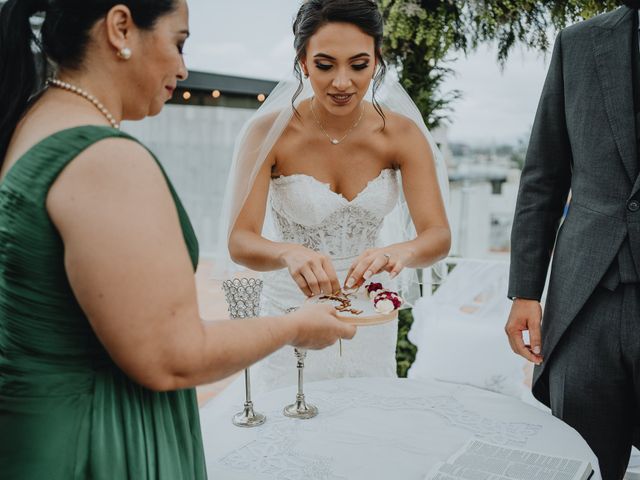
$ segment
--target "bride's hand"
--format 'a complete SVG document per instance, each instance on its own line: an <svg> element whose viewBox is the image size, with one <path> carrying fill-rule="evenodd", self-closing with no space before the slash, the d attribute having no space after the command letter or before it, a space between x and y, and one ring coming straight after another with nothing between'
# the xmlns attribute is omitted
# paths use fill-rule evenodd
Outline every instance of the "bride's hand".
<svg viewBox="0 0 640 480"><path fill-rule="evenodd" d="M293 320L295 335L290 344L296 347L315 350L324 348L330 346L340 339L352 339L356 332L356 327L341 321L337 317L335 307L325 304L323 305L307 305L302 307L294 312L287 315L290 320Z"/></svg>
<svg viewBox="0 0 640 480"><path fill-rule="evenodd" d="M284 262L291 276L304 294L310 296L325 294L330 294L341 290L340 283L337 277L335 270L329 257L303 246L292 244L282 256Z"/></svg>
<svg viewBox="0 0 640 480"><path fill-rule="evenodd" d="M345 279L345 287L349 289L359 287L372 276L382 271L388 271L392 279L398 275L405 267L409 262L414 254L412 249L398 245L382 248L374 248L365 250L353 263L350 268Z"/></svg>

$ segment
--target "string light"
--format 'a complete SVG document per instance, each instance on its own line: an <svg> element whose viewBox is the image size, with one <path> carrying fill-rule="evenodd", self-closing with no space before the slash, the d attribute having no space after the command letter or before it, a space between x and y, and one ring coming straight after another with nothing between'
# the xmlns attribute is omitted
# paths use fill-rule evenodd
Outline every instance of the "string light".
<svg viewBox="0 0 640 480"><path fill-rule="evenodd" d="M260 93L257 97L258 101L260 102L264 102L266 98L266 96L264 94Z"/></svg>
<svg viewBox="0 0 640 480"><path fill-rule="evenodd" d="M182 94L184 100L189 100L191 97L191 93L188 91L183 92L183 96Z"/></svg>
<svg viewBox="0 0 640 480"><path fill-rule="evenodd" d="M219 98L221 96L221 92L220 91L216 89L217 90L213 90L211 95L212 95L213 98Z"/></svg>

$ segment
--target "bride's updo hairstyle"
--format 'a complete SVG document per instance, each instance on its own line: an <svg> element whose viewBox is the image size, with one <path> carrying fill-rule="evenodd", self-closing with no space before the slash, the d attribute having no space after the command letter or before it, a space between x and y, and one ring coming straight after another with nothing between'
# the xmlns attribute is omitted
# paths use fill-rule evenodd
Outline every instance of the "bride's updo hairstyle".
<svg viewBox="0 0 640 480"><path fill-rule="evenodd" d="M302 72L300 66L301 58L305 56L309 39L323 26L329 23L338 22L352 24L374 39L375 51L378 67L377 71L373 80L373 105L384 120L384 114L374 95L382 82L387 68L382 54L383 28L383 17L376 4L375 0L305 0L299 10L293 23L294 43L296 54L294 65L294 72L299 82L299 86L292 99L292 105L303 90Z"/></svg>
<svg viewBox="0 0 640 480"><path fill-rule="evenodd" d="M47 67L77 70L82 68L87 47L90 41L90 29L116 5L125 5L131 12L135 24L142 30L151 30L160 17L173 11L178 5L175 0L9 0L0 8L0 167L10 140L17 124L27 109L30 99L42 89ZM40 12L44 18L38 39L33 32L30 19ZM36 57L35 53L39 49L43 56Z"/></svg>

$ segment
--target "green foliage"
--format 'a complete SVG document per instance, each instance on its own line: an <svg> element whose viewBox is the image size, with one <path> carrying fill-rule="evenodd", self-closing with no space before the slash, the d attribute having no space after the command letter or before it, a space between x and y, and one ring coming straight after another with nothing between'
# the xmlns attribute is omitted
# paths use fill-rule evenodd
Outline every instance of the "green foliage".
<svg viewBox="0 0 640 480"><path fill-rule="evenodd" d="M417 347L408 340L407 336L413 322L413 317L410 309L399 311L398 337L396 353L397 369L397 374L399 377L406 378L408 370L414 362L417 351Z"/></svg>
<svg viewBox="0 0 640 480"><path fill-rule="evenodd" d="M562 28L569 24L615 8L620 2L613 0L475 0L471 1L453 0L378 0L385 19L385 55L391 64L397 68L400 81L422 113L428 127L432 128L448 117L453 102L462 94L458 91L441 92L441 87L445 79L454 73L449 66L457 54L468 54L483 42L496 42L498 49L498 62L503 65L513 47L518 44L544 52L548 50L550 45L549 34Z"/></svg>

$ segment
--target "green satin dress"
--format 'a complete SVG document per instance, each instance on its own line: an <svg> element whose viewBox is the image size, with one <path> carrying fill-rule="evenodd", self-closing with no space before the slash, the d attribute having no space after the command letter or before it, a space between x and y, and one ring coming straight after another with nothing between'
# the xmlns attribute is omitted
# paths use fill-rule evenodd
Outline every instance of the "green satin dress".
<svg viewBox="0 0 640 480"><path fill-rule="evenodd" d="M38 143L16 162L0 185L0 478L10 480L151 480L206 479L206 474L197 402L194 389L159 393L148 390L127 377L113 362L97 338L75 298L65 272L63 241L48 215L45 204L49 189L60 173L79 153L97 141L111 137L132 138L122 132L108 127L85 126L61 131ZM198 259L198 245L193 229L176 193L167 178L179 216L186 245L195 270Z"/></svg>

